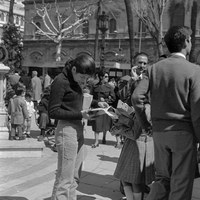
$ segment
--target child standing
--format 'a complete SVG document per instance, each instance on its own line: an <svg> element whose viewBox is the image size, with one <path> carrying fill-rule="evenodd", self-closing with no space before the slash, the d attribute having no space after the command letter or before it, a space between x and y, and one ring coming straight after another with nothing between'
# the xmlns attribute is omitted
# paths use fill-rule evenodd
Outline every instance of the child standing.
<svg viewBox="0 0 200 200"><path fill-rule="evenodd" d="M20 140L24 140L25 138L23 135L23 130L24 120L28 118L28 114L27 107L26 103L24 99L25 93L25 87L21 86L18 86L16 90L16 97L15 95L12 99L11 97L8 107L8 113L11 117L11 133L10 140L16 139ZM18 135L16 134L18 131Z"/></svg>
<svg viewBox="0 0 200 200"><path fill-rule="evenodd" d="M35 111L34 106L34 104L32 100L32 95L30 93L26 93L25 96L26 106L27 104L28 116L29 116L26 120L25 118L24 129L24 136L25 134L27 138L30 138L31 120L32 116Z"/></svg>
<svg viewBox="0 0 200 200"><path fill-rule="evenodd" d="M50 86L49 86L47 87L46 87L43 93L41 101L40 101L38 106L37 108L39 112L39 127L41 131L40 135L38 139L38 141L43 141L45 136L45 133L47 126L50 122L50 120L48 114L48 107L50 92Z"/></svg>

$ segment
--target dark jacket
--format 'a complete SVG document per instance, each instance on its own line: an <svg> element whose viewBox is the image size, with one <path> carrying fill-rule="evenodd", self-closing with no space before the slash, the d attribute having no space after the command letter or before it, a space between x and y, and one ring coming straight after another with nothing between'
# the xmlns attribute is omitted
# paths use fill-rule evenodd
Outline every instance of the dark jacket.
<svg viewBox="0 0 200 200"><path fill-rule="evenodd" d="M199 141L200 141L200 97L200 67L187 61L186 59L178 55L172 55L170 57L160 61L149 67L147 72L147 76L143 78L135 90L132 98L136 111L141 118L141 122L143 123L143 127L147 128L149 125L145 119L144 114L144 102L146 94L150 91L151 103L151 113L153 128L154 131L165 131L172 130L170 131L184 130L194 132Z"/></svg>
<svg viewBox="0 0 200 200"><path fill-rule="evenodd" d="M110 105L112 105L114 102L116 98L114 90L110 84L108 83L103 84L99 83L97 84L95 84L92 88L91 93L93 96L93 101L91 106L94 107L98 107L97 105L100 100L100 98L104 98L106 102Z"/></svg>
<svg viewBox="0 0 200 200"><path fill-rule="evenodd" d="M31 77L27 76L28 75L24 75L20 77L19 81L25 85L26 86L26 90L31 90Z"/></svg>
<svg viewBox="0 0 200 200"><path fill-rule="evenodd" d="M49 96L45 95L44 95L39 103L39 104L37 108L40 114L43 113L47 113L48 115L48 108L49 100Z"/></svg>
<svg viewBox="0 0 200 200"><path fill-rule="evenodd" d="M82 112L81 114L83 99L83 94L82 90L78 84L79 83L75 82L71 73L71 72L64 68L63 72L58 75L54 80L52 83L51 88L49 103L49 117L53 119L64 120L81 120L82 118Z"/></svg>

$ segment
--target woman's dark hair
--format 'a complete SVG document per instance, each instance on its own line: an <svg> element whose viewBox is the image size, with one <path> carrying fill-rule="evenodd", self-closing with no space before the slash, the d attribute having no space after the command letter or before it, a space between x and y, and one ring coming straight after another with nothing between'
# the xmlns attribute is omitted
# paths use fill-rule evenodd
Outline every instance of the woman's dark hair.
<svg viewBox="0 0 200 200"><path fill-rule="evenodd" d="M78 56L74 59L70 60L66 62L65 67L70 70L71 70L74 65L76 68L76 72L78 73L92 75L95 73L95 62L93 58L91 56L87 55L81 55L79 56Z"/></svg>
<svg viewBox="0 0 200 200"><path fill-rule="evenodd" d="M105 74L106 74L110 75L109 74L107 71L103 70L102 70L98 72L98 76L100 81L102 80Z"/></svg>
<svg viewBox="0 0 200 200"><path fill-rule="evenodd" d="M181 50L185 48L185 39L189 39L189 38L192 33L191 29L189 27L183 26L172 26L167 32L164 38L164 40L167 46L170 53L180 52Z"/></svg>

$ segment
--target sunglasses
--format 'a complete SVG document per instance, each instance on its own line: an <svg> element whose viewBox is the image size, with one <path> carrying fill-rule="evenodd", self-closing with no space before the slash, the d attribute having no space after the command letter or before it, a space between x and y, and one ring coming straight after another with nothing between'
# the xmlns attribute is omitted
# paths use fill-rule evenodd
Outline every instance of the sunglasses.
<svg viewBox="0 0 200 200"><path fill-rule="evenodd" d="M137 63L146 65L148 63L144 62L142 62L142 61Z"/></svg>

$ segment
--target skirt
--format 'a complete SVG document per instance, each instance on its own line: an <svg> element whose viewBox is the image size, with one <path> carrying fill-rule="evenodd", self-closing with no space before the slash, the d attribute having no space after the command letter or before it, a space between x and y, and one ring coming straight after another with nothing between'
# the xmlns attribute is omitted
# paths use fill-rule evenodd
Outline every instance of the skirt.
<svg viewBox="0 0 200 200"><path fill-rule="evenodd" d="M92 128L93 131L98 133L99 132L103 132L110 131L110 130L112 126L112 119L106 114L102 114L104 115L100 115L95 118L95 119L90 121Z"/></svg>
<svg viewBox="0 0 200 200"><path fill-rule="evenodd" d="M47 113L41 113L40 117L39 118L39 128L42 129L46 129L49 124L50 123L49 118Z"/></svg>
<svg viewBox="0 0 200 200"><path fill-rule="evenodd" d="M120 180L125 182L137 184L150 184L155 178L155 173L154 166L152 162L148 162L148 166L146 166L145 162L141 161L141 157L145 158L146 154L146 152L141 153L141 150L139 150L137 142L133 140L127 138L125 141L120 155L118 161L114 174L114 176ZM154 153L152 148L152 154Z"/></svg>

